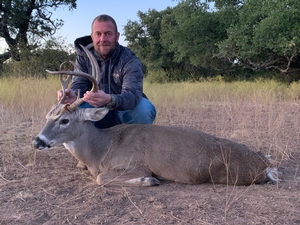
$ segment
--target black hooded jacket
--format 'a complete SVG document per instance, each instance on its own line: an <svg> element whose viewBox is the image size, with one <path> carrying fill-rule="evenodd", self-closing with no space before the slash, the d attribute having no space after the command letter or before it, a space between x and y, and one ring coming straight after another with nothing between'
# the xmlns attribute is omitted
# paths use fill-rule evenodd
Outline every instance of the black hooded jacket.
<svg viewBox="0 0 300 225"><path fill-rule="evenodd" d="M111 57L107 59L102 58L94 49L91 37L89 36L85 36L75 40L75 47L77 55L76 62L76 69L80 71L92 74L92 69L91 64L87 56L82 49L79 44L85 46L94 56L98 62L101 80L98 85L100 90L102 90L106 93L114 95L116 101L115 110L129 110L135 108L143 96L143 78L142 65L140 61L136 56L129 48L122 46L117 43L116 47ZM91 82L86 78L74 76L71 87L77 94L78 88L82 96L87 91L91 89Z"/></svg>

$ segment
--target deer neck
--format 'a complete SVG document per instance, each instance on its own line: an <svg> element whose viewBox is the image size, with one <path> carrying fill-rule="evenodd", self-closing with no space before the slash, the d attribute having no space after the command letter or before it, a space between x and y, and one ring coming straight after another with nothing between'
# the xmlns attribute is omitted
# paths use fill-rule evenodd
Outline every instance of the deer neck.
<svg viewBox="0 0 300 225"><path fill-rule="evenodd" d="M95 128L91 122L90 124L83 124L81 127L82 131L80 136L73 140L63 143L64 147L70 151L74 157L85 164L89 168L95 168L91 170L97 170L96 167L98 168L99 166L105 159L109 150L109 147L111 143L111 134L110 129L101 129Z"/></svg>

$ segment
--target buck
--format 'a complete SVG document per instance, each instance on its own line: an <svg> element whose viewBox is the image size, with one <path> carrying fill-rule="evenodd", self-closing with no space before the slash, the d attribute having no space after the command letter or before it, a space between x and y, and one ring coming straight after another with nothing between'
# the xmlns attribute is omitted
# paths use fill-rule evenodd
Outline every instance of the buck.
<svg viewBox="0 0 300 225"><path fill-rule="evenodd" d="M55 145L63 144L81 164L86 166L95 178L98 185L147 186L159 185L161 180L167 180L189 184L211 183L231 185L249 185L268 181L279 182L278 172L276 167L272 165L269 158L258 152L254 152L244 145L227 139L217 137L198 130L167 126L134 124L124 124L105 129L97 129L91 121L97 121L102 119L108 111L105 107L97 108L79 108L83 100L79 98L72 104L64 104L64 98L50 110L46 117L47 121L44 127L33 142L34 147L40 150L46 150ZM98 74L97 63L88 50L83 47L93 66L93 76L82 72L68 71L48 71L49 73L60 74L63 91L67 87L72 75L88 77L93 83L92 91L98 91L98 81L94 76ZM69 75L65 81L62 74Z"/></svg>

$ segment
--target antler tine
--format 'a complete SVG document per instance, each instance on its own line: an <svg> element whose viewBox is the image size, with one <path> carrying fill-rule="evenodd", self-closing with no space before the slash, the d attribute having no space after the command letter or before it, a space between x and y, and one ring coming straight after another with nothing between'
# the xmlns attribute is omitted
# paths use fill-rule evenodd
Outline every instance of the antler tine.
<svg viewBox="0 0 300 225"><path fill-rule="evenodd" d="M67 89L70 82L72 78L72 75L68 75L66 79L64 81L63 74L60 74L59 76L62 88L62 91L63 95L61 100L60 101L61 104L64 104L66 97L65 89Z"/></svg>
<svg viewBox="0 0 300 225"><path fill-rule="evenodd" d="M79 76L89 79L92 83L92 86L91 91L93 92L97 92L98 90L97 82L95 78L89 74L85 73L86 72L76 71L53 71L47 70L45 71L51 74L65 75L74 76L72 75Z"/></svg>
<svg viewBox="0 0 300 225"><path fill-rule="evenodd" d="M89 79L92 83L92 87L91 91L93 92L97 92L98 90L97 82L95 78L92 76L86 73L78 71L55 71L45 70L49 73L52 74L56 74L60 75L61 81L64 90L65 89L66 89L70 80L71 80L72 75L84 77ZM82 97L81 99L80 96L78 92L78 96L77 100L68 107L68 110L72 111L84 102ZM65 80L61 79L63 74L68 75L67 79ZM65 95L63 90L63 98L65 98L64 95ZM63 102L61 101L59 102L63 104L65 102Z"/></svg>
<svg viewBox="0 0 300 225"><path fill-rule="evenodd" d="M63 95L60 101L60 104L64 104L66 97L65 89L67 89L70 81L71 81L72 75L68 75L66 79L64 81L63 74L59 74L60 82L61 82L62 90ZM67 61L63 62L60 66L60 71L62 71L62 68L63 66L66 62ZM72 61L71 64L73 64Z"/></svg>
<svg viewBox="0 0 300 225"><path fill-rule="evenodd" d="M94 76L97 82L100 86L100 90L102 90L100 79L100 73L98 63L97 61L90 51L82 45L80 45L86 54L89 59L91 63L92 69L92 76Z"/></svg>

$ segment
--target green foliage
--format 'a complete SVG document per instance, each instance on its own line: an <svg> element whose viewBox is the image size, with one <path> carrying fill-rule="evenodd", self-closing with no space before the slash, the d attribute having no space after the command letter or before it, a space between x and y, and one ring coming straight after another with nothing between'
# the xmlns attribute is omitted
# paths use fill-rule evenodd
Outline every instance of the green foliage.
<svg viewBox="0 0 300 225"><path fill-rule="evenodd" d="M228 8L234 8L232 7L236 8L241 6L247 1L245 0L208 0L208 2L213 2L215 3L215 7L220 10Z"/></svg>
<svg viewBox="0 0 300 225"><path fill-rule="evenodd" d="M219 60L217 58L213 58L214 53L218 50L216 43L226 38L226 31L223 23L221 23L218 16L214 13L206 11L208 6L205 4L195 5L191 7L188 1L184 1L174 8L173 13L178 24L176 29L171 30L172 42L170 45L170 49L174 51L175 55L174 59L178 62L189 61L191 65L204 68L213 68L217 67Z"/></svg>
<svg viewBox="0 0 300 225"><path fill-rule="evenodd" d="M299 67L298 62L300 51L300 43L299 39L300 31L300 1L290 0L266 0L262 1L256 0L247 0L239 12L239 21L228 29L228 38L225 40L219 43L220 53L219 51L219 56L230 59L232 62L234 61L245 68L250 68L254 70L258 70L262 68L267 69L274 69L284 73Z"/></svg>
<svg viewBox="0 0 300 225"><path fill-rule="evenodd" d="M128 45L141 59L146 69L147 76L151 76L151 82L159 82L180 81L192 79L198 80L200 76L209 76L213 71L220 70L224 71L230 65L222 59L214 58L214 54L217 50L216 42L222 40L226 37L226 33L224 25L214 13L207 12L208 5L195 0L188 1L183 1L173 8L169 7L162 11L150 10L146 13L138 12L139 21L129 21L124 28L126 39L129 43Z"/></svg>
<svg viewBox="0 0 300 225"><path fill-rule="evenodd" d="M295 0L182 0L173 8L168 8L162 11L150 10L144 13L138 11L139 21L129 21L125 28L125 35L129 45L142 60L147 76L151 76L151 81L164 82L190 80L199 80L220 75L226 80L254 79L263 76L285 82L292 82L300 79L300 2ZM214 10L210 8L214 2Z"/></svg>
<svg viewBox="0 0 300 225"><path fill-rule="evenodd" d="M128 42L129 42L128 47L134 50L135 52L142 60L147 69L151 68L151 70L158 70L162 69L164 70L168 69L172 67L180 67L177 63L173 62L172 58L174 54L164 47L164 43L162 42L161 33L166 26L163 28L162 21L168 21L172 24L171 8L168 8L160 12L154 10L150 10L146 13L138 12L138 15L141 21L137 22L129 21L124 28L124 33Z"/></svg>
<svg viewBox="0 0 300 225"><path fill-rule="evenodd" d="M48 42L44 48L40 48L30 52L24 53L21 55L23 56L21 61L15 61L13 60L4 64L2 71L2 76L9 77L15 76L28 77L47 77L46 69L53 70L59 70L60 64L66 61L75 61L75 53L68 53L68 46L64 46L59 44L59 40L52 40Z"/></svg>

